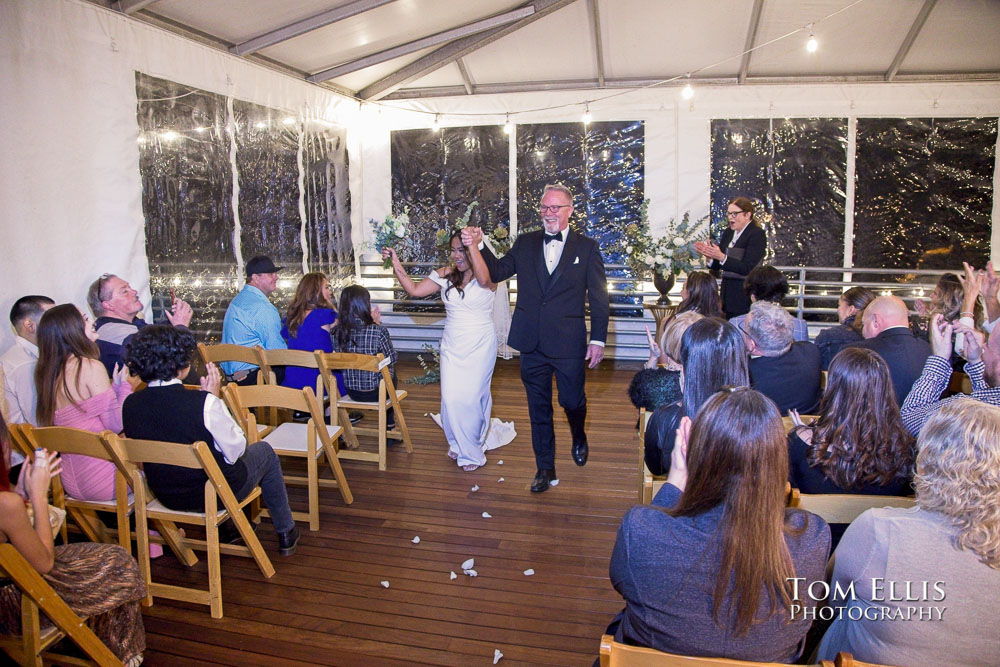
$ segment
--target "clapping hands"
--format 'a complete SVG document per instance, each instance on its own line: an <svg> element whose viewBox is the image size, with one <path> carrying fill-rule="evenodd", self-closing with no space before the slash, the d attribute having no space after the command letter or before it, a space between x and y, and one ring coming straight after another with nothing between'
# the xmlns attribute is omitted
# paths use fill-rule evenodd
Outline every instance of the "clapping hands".
<svg viewBox="0 0 1000 667"><path fill-rule="evenodd" d="M695 250L702 255L710 259L721 261L726 261L726 256L719 247L710 241L699 241L692 244Z"/></svg>
<svg viewBox="0 0 1000 667"><path fill-rule="evenodd" d="M221 384L222 376L217 365L209 362L206 366L206 375L201 378L200 383L201 389L218 397Z"/></svg>
<svg viewBox="0 0 1000 667"><path fill-rule="evenodd" d="M164 311L164 315L171 325L188 327L193 317L193 308L185 301L180 299L176 299L170 308Z"/></svg>

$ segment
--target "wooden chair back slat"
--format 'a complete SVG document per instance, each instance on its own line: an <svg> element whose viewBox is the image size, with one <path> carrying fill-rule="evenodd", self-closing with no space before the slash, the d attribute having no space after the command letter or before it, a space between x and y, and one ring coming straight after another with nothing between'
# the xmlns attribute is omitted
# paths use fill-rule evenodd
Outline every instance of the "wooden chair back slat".
<svg viewBox="0 0 1000 667"><path fill-rule="evenodd" d="M258 365L258 360L256 352L253 348L232 344L226 344L206 345L203 343L198 343L198 349L202 359L205 364L212 363L219 363L225 361L231 361Z"/></svg>
<svg viewBox="0 0 1000 667"><path fill-rule="evenodd" d="M105 447L101 434L81 429L66 427L33 427L29 425L21 425L28 427L21 430L24 435L33 446L32 450L39 447L62 454L74 454L88 456L104 460L112 460Z"/></svg>
<svg viewBox="0 0 1000 667"><path fill-rule="evenodd" d="M792 488L789 497L789 507L805 510L818 515L829 523L837 523L848 524L852 522L866 510L875 508L888 507L910 508L915 505L914 497L856 494L802 494L798 489Z"/></svg>
<svg viewBox="0 0 1000 667"><path fill-rule="evenodd" d="M247 410L260 407L274 407L305 412L310 412L311 403L315 401L315 394L310 387L298 389L269 384L244 386L230 384L225 387L225 392L230 393L238 399L238 405L240 409Z"/></svg>
<svg viewBox="0 0 1000 667"><path fill-rule="evenodd" d="M600 667L779 667L781 663L746 661L736 659L686 656L657 651L653 649L616 642L612 635L603 635L600 645ZM833 661L823 660L809 667L836 667Z"/></svg>
<svg viewBox="0 0 1000 667"><path fill-rule="evenodd" d="M384 355L368 355L352 353L330 353L316 352L315 357L317 361L317 366L322 370L330 371L337 370L355 370L373 372L380 372L379 366L384 359Z"/></svg>

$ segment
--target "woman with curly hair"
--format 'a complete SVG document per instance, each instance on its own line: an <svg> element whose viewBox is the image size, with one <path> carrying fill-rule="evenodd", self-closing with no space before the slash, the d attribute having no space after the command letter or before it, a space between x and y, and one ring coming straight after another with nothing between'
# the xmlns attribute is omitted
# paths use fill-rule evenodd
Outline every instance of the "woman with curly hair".
<svg viewBox="0 0 1000 667"><path fill-rule="evenodd" d="M497 286L484 274L482 281L477 280L467 249L462 243L460 231L454 231L449 238L449 265L431 272L430 276L416 283L407 275L394 249L386 248L382 255L392 260L395 274L404 290L412 297L424 297L440 292L447 313L440 348L441 388L441 405L440 422L448 443L447 455L464 471L471 472L486 464L486 451L509 443L515 436L513 425L491 417L492 407L491 381L496 359L498 344L493 318L494 297Z"/></svg>
<svg viewBox="0 0 1000 667"><path fill-rule="evenodd" d="M964 666L1000 664L1000 633L996 633L996 602L1000 597L1000 408L969 398L960 398L941 407L928 421L918 435L915 483L916 506L912 508L882 508L867 510L851 524L834 556L832 584L854 594L830 603L844 608L824 635L818 657L832 660L838 651L848 651L857 659L873 663L915 666Z"/></svg>
<svg viewBox="0 0 1000 667"><path fill-rule="evenodd" d="M331 286L325 274L318 272L304 274L298 285L294 296L288 307L281 334L290 349L312 352L316 351L333 352L330 332L337 318L337 313L333 305ZM295 388L315 387L319 371L315 369L291 366L286 368L282 386ZM341 396L347 394L340 371L335 373Z"/></svg>
<svg viewBox="0 0 1000 667"><path fill-rule="evenodd" d="M804 589L823 580L830 544L829 530L823 519L802 510L786 509L785 492L787 465L784 428L776 405L762 394L746 387L726 388L710 396L693 421L685 416L678 431L669 477L650 505L638 505L624 514L610 563L610 581L625 600L626 607L608 630L618 641L691 656L710 656L772 662L793 662L799 655L815 604L806 602L795 613L792 582L797 577Z"/></svg>
<svg viewBox="0 0 1000 667"><path fill-rule="evenodd" d="M676 314L694 311L705 317L722 317L721 303L718 292L718 287L715 279L709 273L702 271L693 271L688 274L681 292L681 301L676 310Z"/></svg>
<svg viewBox="0 0 1000 667"><path fill-rule="evenodd" d="M46 465L36 465L26 460L16 494L8 490L6 461L0 456L0 543L9 542L46 581L74 612L83 617L90 628L126 667L137 667L142 663L145 639L140 603L146 594L145 582L134 559L121 546L83 542L54 547L52 530L48 518L48 497L51 478L60 474L61 463L57 453L36 450L37 457L45 460ZM0 635L16 635L21 633L21 593L16 585L0 581ZM9 444L6 422L0 414L0 442L5 447ZM37 519L33 526L26 509L26 499Z"/></svg>
<svg viewBox="0 0 1000 667"><path fill-rule="evenodd" d="M107 429L117 433L122 430L121 405L133 389L127 380L127 369L122 368L111 381L100 358L95 325L72 304L61 304L53 307L44 313L39 322L38 335L39 359L35 371L37 394L36 418L39 426L64 426L99 432ZM114 485L115 468L114 463L86 456L67 454L63 459L62 482L67 493L75 499L98 501L115 500Z"/></svg>

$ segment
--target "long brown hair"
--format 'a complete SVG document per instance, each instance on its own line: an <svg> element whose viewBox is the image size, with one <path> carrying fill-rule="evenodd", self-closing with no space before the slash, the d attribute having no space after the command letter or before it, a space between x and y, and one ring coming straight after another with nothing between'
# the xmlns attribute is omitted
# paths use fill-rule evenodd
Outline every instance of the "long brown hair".
<svg viewBox="0 0 1000 667"><path fill-rule="evenodd" d="M464 291L462 287L464 275L458 271L457 267L453 262L450 263L451 269L447 277L449 284L445 290L445 294L454 287L459 293L462 298L464 298ZM461 234L461 230L455 230L450 236L447 244L446 251L450 262L451 257L452 243L455 238L460 238ZM468 262L468 251L463 244L462 249L465 254Z"/></svg>
<svg viewBox="0 0 1000 667"><path fill-rule="evenodd" d="M60 389L75 406L68 379L65 372L67 363L71 358L100 360L99 347L86 336L84 318L74 304L60 304L46 311L40 319L37 336L39 352L38 362L35 369L35 382L37 389L37 403L36 416L39 426L51 426L57 400ZM78 384L83 364L79 363L74 384Z"/></svg>
<svg viewBox="0 0 1000 667"><path fill-rule="evenodd" d="M678 504L667 512L674 516L696 516L722 504L722 517L716 533L722 557L714 588L713 613L718 624L721 606L730 592L727 613L735 617L737 636L745 635L756 620L762 592L766 591L770 604L769 616L777 612L779 604L786 610L790 610L791 600L788 579L797 575L784 536L795 531L785 521L785 488L788 476L788 459L784 428L776 404L757 391L743 387L723 390L711 396L693 420L687 453L688 479Z"/></svg>
<svg viewBox="0 0 1000 667"><path fill-rule="evenodd" d="M940 278L930 300L930 313L941 313L945 320L950 322L959 320L964 294L964 288L958 276L953 273L945 273ZM973 309L973 318L975 327L981 327L984 318L982 304L977 300Z"/></svg>
<svg viewBox="0 0 1000 667"><path fill-rule="evenodd" d="M709 273L702 271L692 271L688 275L684 285L688 295L678 306L676 313L681 313L694 311L706 317L722 317L721 303L716 280Z"/></svg>
<svg viewBox="0 0 1000 667"><path fill-rule="evenodd" d="M810 465L819 468L827 478L844 490L857 489L867 484L886 485L897 479L909 477L914 464L913 438L903 425L888 366L878 354L868 349L848 347L840 351L830 363L827 385L820 402L820 416L813 428L812 440L807 459Z"/></svg>
<svg viewBox="0 0 1000 667"><path fill-rule="evenodd" d="M334 306L323 294L323 285L329 281L322 272L311 272L303 276L298 285L286 312L286 325L290 336L296 337L299 328L309 313L313 310L323 308L334 310Z"/></svg>

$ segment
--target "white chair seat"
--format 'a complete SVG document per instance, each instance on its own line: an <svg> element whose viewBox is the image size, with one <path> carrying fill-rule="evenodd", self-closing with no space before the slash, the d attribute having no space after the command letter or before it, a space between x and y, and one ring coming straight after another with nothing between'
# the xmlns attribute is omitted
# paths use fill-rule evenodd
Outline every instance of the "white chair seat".
<svg viewBox="0 0 1000 667"><path fill-rule="evenodd" d="M301 455L307 453L307 424L289 422L282 424L266 436L264 440L278 453L288 452ZM342 431L342 427L326 425L327 430L331 438L335 440L339 437ZM316 453L317 459L324 451L318 444Z"/></svg>
<svg viewBox="0 0 1000 667"><path fill-rule="evenodd" d="M356 401L348 396L344 396L338 399L338 407L353 407L361 409L378 409L378 401ZM408 392L403 389L396 389L396 394L397 400L401 400L407 396Z"/></svg>
<svg viewBox="0 0 1000 667"><path fill-rule="evenodd" d="M203 520L205 516L205 512L184 511L176 510L168 508L161 503L157 498L148 503L146 507L147 513L151 515L158 513L180 515ZM218 518L219 522L228 517L228 511L221 508L218 512Z"/></svg>

